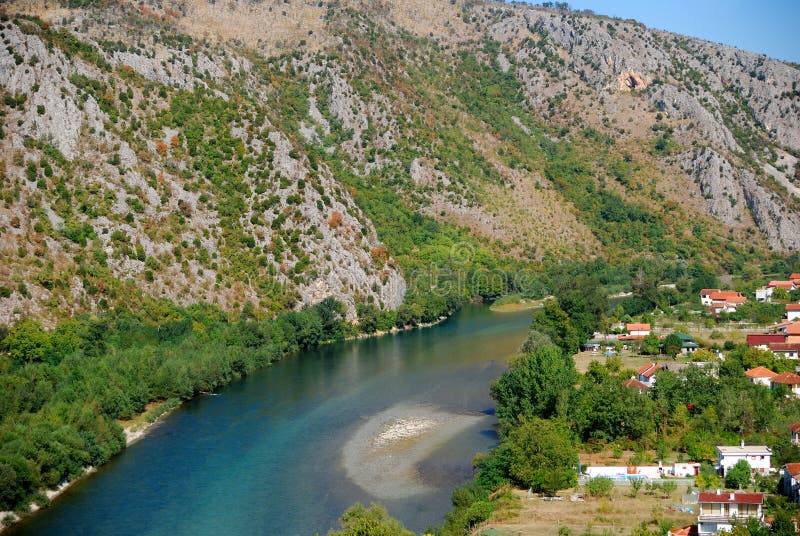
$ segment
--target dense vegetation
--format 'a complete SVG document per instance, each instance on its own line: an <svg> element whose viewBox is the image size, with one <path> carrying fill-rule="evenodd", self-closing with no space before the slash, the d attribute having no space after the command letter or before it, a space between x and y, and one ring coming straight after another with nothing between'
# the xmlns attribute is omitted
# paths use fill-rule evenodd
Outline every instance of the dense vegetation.
<svg viewBox="0 0 800 536"><path fill-rule="evenodd" d="M128 419L145 410L150 402L159 402L148 417L153 418L176 403L218 387L295 352L356 333L359 328L344 321L342 304L330 298L315 306L280 314L274 319L258 321L250 308L234 319L209 306L181 308L162 302L151 302L146 319L121 309L98 316L81 316L60 325L52 332L44 331L38 323L24 320L2 334L2 346L8 357L0 358L0 439L0 510L15 509L23 511L30 501L47 502L39 493L43 487L54 487L81 474L87 466L98 466L125 447L125 436L117 420ZM369 328L384 327L385 318L381 317Z"/></svg>
<svg viewBox="0 0 800 536"><path fill-rule="evenodd" d="M770 389L751 383L743 373L745 369L762 364L782 370L794 369L792 365L775 359L772 353L749 348L745 345L730 346L725 361L703 368L691 364L677 373L663 370L656 373L655 387L644 393L623 386L623 381L633 375L633 371L623 369L619 357L592 363L585 375L577 374L572 357L576 341L582 341L603 323L607 310L596 294L598 282L588 277L574 286L567 286L535 316L521 354L491 387L500 424L501 444L490 453L476 457L474 480L453 494L453 508L439 534L459 534L486 519L497 506L496 492L509 484L548 494L576 485L579 451L629 450L635 453L629 464L653 463L669 458L698 460L704 464L696 483L702 489L726 486L735 489L752 485L763 491L777 491L777 481L760 477L751 482L749 467L734 468L723 482L711 467L716 458L716 445L737 443L766 444L773 449L773 466L800 460L800 448L790 443L788 425L800 419L800 401L786 396L786 390ZM781 519L792 513L779 503L771 507ZM762 534L753 526L750 534ZM583 301L575 296L595 297Z"/></svg>

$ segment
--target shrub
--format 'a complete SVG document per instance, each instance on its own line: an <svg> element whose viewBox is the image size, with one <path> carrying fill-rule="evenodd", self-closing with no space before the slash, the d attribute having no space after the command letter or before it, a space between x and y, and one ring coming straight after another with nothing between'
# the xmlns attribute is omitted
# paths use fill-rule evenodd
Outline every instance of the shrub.
<svg viewBox="0 0 800 536"><path fill-rule="evenodd" d="M600 476L590 479L586 484L586 488L591 497L600 497L609 496L612 488L613 488L613 481L609 478Z"/></svg>

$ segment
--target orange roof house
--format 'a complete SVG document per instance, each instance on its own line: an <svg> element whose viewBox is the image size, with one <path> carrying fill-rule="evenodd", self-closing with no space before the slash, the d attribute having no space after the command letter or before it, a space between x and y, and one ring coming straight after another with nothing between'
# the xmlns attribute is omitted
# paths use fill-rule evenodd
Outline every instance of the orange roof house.
<svg viewBox="0 0 800 536"><path fill-rule="evenodd" d="M743 303L747 301L747 298L739 292L731 291L720 291L720 292L711 293L710 297L712 301L720 302L735 303Z"/></svg>
<svg viewBox="0 0 800 536"><path fill-rule="evenodd" d="M746 371L745 375L752 379L753 378L774 378L778 374L762 366L757 367Z"/></svg>
<svg viewBox="0 0 800 536"><path fill-rule="evenodd" d="M788 385L791 386L800 385L800 375L789 372L778 374L771 378L771 383L776 384Z"/></svg>
<svg viewBox="0 0 800 536"><path fill-rule="evenodd" d="M795 284L793 280L787 280L783 281L777 280L773 280L768 283L767 288L781 288L787 291L794 290L796 288Z"/></svg>

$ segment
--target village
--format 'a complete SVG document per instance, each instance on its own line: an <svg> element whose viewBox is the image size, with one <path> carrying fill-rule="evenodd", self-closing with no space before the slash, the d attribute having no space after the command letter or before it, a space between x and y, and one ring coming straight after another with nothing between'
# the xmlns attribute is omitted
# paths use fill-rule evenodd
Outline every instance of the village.
<svg viewBox="0 0 800 536"><path fill-rule="evenodd" d="M791 273L787 280L773 280L755 292L754 299L760 302L785 301L784 315L762 333L748 333L745 340L749 348L772 353L782 372L758 365L743 372L751 382L769 390L780 390L788 397L800 399L800 302L789 302L789 294L800 289L800 273ZM745 525L750 518L769 525L763 509L766 493L741 490L725 491L719 489L690 493L683 497L685 512L696 513L696 523L670 529L669 536L707 536L730 530L738 524ZM689 366L713 368L726 358L722 350L703 347L692 335L674 331L659 338L658 348L663 360L651 360L636 369L636 373L624 382L625 386L643 393L653 388L660 370L676 371ZM716 445L717 460L714 469L723 480L730 471L744 468L754 475L779 477L778 491L794 504L800 502L800 460L774 468L772 461L772 449L765 445L746 445L743 441L736 445ZM610 479L619 484L629 485L634 480L679 479L689 482L700 474L700 462L675 462L671 464L610 466L603 465L581 467L583 483L598 477ZM635 352L646 338L653 337L654 332L650 323L628 323L614 328L624 330L620 335L595 333L595 337L581 345L584 351L610 358L626 351ZM700 302L712 316L733 312L750 298L736 291L713 288L699 290ZM793 445L800 445L800 421L791 425L785 432ZM701 354L704 359L692 359Z"/></svg>

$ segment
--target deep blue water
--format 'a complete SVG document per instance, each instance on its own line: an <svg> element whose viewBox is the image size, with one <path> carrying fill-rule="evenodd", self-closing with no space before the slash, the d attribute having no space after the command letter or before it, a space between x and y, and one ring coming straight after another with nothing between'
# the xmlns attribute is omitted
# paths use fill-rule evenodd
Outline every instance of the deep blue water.
<svg viewBox="0 0 800 536"><path fill-rule="evenodd" d="M530 314L495 314L481 306L468 306L438 327L331 345L289 358L225 388L215 396L200 397L183 405L151 430L149 434L90 477L73 486L45 510L34 515L10 531L14 535L214 535L229 534L298 535L325 534L348 506L357 501L367 504L378 500L348 480L341 463L342 447L364 420L399 403L428 404L454 411L492 412L488 383L503 371L506 361L522 343L530 321ZM492 420L488 419L458 435L418 466L436 492L382 502L392 514L416 532L442 521L450 506L450 491L470 477L472 455L497 443Z"/></svg>

